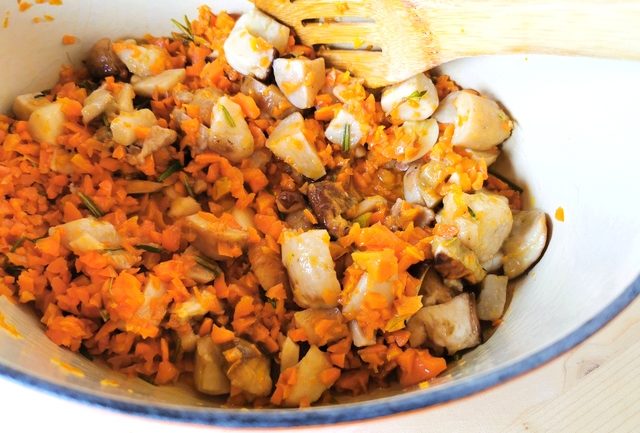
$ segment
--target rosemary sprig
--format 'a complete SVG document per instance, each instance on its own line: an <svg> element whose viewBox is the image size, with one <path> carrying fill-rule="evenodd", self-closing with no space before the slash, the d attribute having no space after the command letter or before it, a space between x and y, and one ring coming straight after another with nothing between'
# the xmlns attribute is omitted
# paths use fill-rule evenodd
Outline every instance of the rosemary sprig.
<svg viewBox="0 0 640 433"><path fill-rule="evenodd" d="M216 277L222 274L222 270L217 263L214 262L204 257L199 255L195 255L194 257L197 264L203 267L212 272L215 276Z"/></svg>
<svg viewBox="0 0 640 433"><path fill-rule="evenodd" d="M351 140L351 127L349 123L344 124L344 129L342 139L342 148L343 152L347 152L350 150Z"/></svg>
<svg viewBox="0 0 640 433"><path fill-rule="evenodd" d="M51 91L50 89L47 89L40 91L38 94L34 95L34 99L35 97L36 99L45 97L51 93Z"/></svg>
<svg viewBox="0 0 640 433"><path fill-rule="evenodd" d="M193 32L191 23L187 15L184 15L184 24L175 19L171 19L171 21L181 32L173 32L173 35L177 38L182 39L186 41L195 42L195 38Z"/></svg>
<svg viewBox="0 0 640 433"><path fill-rule="evenodd" d="M165 180L170 176L176 172L180 171L183 167L181 163L177 160L173 160L169 165L166 170L159 175L157 179L160 183L161 182Z"/></svg>
<svg viewBox="0 0 640 433"><path fill-rule="evenodd" d="M182 176L182 181L189 196L193 198L195 198L195 194L187 176L185 175Z"/></svg>
<svg viewBox="0 0 640 433"><path fill-rule="evenodd" d="M235 122L232 117L231 115L225 106L221 104L220 106L222 110L225 117L227 123L230 127L235 128L236 126Z"/></svg>
<svg viewBox="0 0 640 433"><path fill-rule="evenodd" d="M103 216L104 216L104 212L98 207L94 201L83 193L79 192L77 193L84 205L94 217L99 218Z"/></svg>
<svg viewBox="0 0 640 433"><path fill-rule="evenodd" d="M12 246L10 249L10 252L14 252L28 239L24 236L20 236Z"/></svg>
<svg viewBox="0 0 640 433"><path fill-rule="evenodd" d="M417 90L413 92L406 98L409 99L418 98L418 99L425 95L427 92L426 90L420 91Z"/></svg>
<svg viewBox="0 0 640 433"><path fill-rule="evenodd" d="M166 251L162 248L154 245L148 244L139 244L135 245L135 248L138 249L153 253L158 253L160 254L165 252Z"/></svg>

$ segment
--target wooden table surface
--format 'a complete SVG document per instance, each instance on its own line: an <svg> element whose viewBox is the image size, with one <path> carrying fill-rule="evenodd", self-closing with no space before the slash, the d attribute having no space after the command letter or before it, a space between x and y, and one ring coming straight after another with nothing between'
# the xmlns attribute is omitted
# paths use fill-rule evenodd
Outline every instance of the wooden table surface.
<svg viewBox="0 0 640 433"><path fill-rule="evenodd" d="M564 355L529 373L486 391L456 402L404 415L366 422L321 428L301 429L295 431L347 433L406 432L432 433L557 432L569 433L608 432L640 432L640 297L608 325L582 344ZM19 426L20 431L62 431L66 433L109 432L125 433L134 432L173 433L229 430L159 421L125 415L58 398L0 378L0 432L19 431L6 426Z"/></svg>

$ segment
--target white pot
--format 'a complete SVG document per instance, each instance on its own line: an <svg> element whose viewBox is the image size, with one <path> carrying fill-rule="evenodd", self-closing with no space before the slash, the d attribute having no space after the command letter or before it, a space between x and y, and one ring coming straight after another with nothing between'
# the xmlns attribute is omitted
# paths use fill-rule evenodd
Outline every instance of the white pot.
<svg viewBox="0 0 640 433"><path fill-rule="evenodd" d="M368 418L453 400L492 386L544 363L582 341L618 313L640 292L640 201L637 190L640 185L640 141L636 127L640 121L638 114L640 62L518 55L469 59L446 64L442 69L463 86L477 89L499 99L517 122L514 134L504 146L505 153L496 169L526 188L525 202L542 209L551 216L552 234L546 254L531 273L521 279L502 325L487 343L464 355L464 364L456 367L436 385L424 390L397 391L393 396L370 396L368 401L299 410L244 410L223 408L185 388L156 387L139 380L127 380L120 375L50 343L34 313L0 298L0 311L8 322L16 326L23 338L16 339L0 329L0 372L43 389L124 411L180 420L233 426L320 424ZM195 14L200 1L85 0L64 2L63 6L36 5L25 13L11 12L8 29L0 29L0 51L2 58L0 73L0 110L6 111L15 95L46 89L55 82L60 65L71 60L78 63L94 41L103 36L115 38L149 33L166 34L173 29L169 18ZM236 11L247 6L247 2L215 1L211 7ZM50 362L52 358L81 369L82 378ZM60 40L65 33L79 37L79 43L65 47ZM54 21L34 25L32 17L52 14ZM566 219L563 223L552 218L558 206L564 208ZM101 385L103 378L118 383L118 387Z"/></svg>

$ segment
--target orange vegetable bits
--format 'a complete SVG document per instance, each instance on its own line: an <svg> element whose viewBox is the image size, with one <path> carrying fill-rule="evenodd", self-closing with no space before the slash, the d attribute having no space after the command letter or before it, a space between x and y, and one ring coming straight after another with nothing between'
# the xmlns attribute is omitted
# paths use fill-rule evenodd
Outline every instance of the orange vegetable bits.
<svg viewBox="0 0 640 433"><path fill-rule="evenodd" d="M434 357L430 355L428 351L424 350L410 348L404 351L396 358L399 369L399 376L401 385L406 387L417 384L435 377L446 369L446 363L444 358Z"/></svg>

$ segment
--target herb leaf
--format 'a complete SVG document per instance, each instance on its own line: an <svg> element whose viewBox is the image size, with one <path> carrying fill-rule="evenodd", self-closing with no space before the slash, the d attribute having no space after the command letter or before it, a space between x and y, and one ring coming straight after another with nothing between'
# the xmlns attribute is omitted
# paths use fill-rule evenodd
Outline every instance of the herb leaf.
<svg viewBox="0 0 640 433"><path fill-rule="evenodd" d="M425 95L427 92L426 90L422 91L419 91L417 90L413 92L406 98L409 99L418 98L418 99Z"/></svg>
<svg viewBox="0 0 640 433"><path fill-rule="evenodd" d="M184 23L180 22L175 19L171 19L171 22L177 27L180 32L173 32L174 36L181 39L192 42L195 42L194 34L193 34L191 22L185 14L184 19Z"/></svg>
<svg viewBox="0 0 640 433"><path fill-rule="evenodd" d="M77 193L84 205L94 217L99 218L103 216L104 216L104 212L98 207L94 201L83 193L79 192Z"/></svg>
<svg viewBox="0 0 640 433"><path fill-rule="evenodd" d="M186 176L182 176L182 181L189 196L193 198L195 198L195 194L187 176L185 175Z"/></svg>
<svg viewBox="0 0 640 433"><path fill-rule="evenodd" d="M25 268L21 266L8 262L6 262L3 268L6 273L16 278L20 275Z"/></svg>
<svg viewBox="0 0 640 433"><path fill-rule="evenodd" d="M135 248L138 249L153 253L159 253L159 254L164 252L166 251L162 248L154 245L146 244L139 244L135 245Z"/></svg>
<svg viewBox="0 0 640 433"><path fill-rule="evenodd" d="M11 245L10 252L15 252L24 242L24 241L28 239L24 236L20 236L12 246Z"/></svg>
<svg viewBox="0 0 640 433"><path fill-rule="evenodd" d="M347 152L350 150L351 140L351 125L347 122L344 126L344 128L342 140L342 148L343 152Z"/></svg>
<svg viewBox="0 0 640 433"><path fill-rule="evenodd" d="M177 160L173 160L169 165L165 171L158 176L157 181L161 182L165 180L174 173L178 171L182 170L183 167L181 163Z"/></svg>
<svg viewBox="0 0 640 433"><path fill-rule="evenodd" d="M40 91L38 94L34 95L34 98L41 98L45 97L51 93L51 91L50 89L47 89Z"/></svg>
<svg viewBox="0 0 640 433"><path fill-rule="evenodd" d="M227 109L224 105L220 104L220 106L222 110L225 117L225 119L227 123L230 127L235 128L236 126L235 122Z"/></svg>
<svg viewBox="0 0 640 433"><path fill-rule="evenodd" d="M468 205L467 207L468 211L471 216L471 217L475 219L476 217L476 215L472 208L471 209Z"/></svg>
<svg viewBox="0 0 640 433"><path fill-rule="evenodd" d="M222 270L217 263L214 262L202 256L196 255L194 257L197 264L205 268L213 273L216 277L222 274Z"/></svg>

